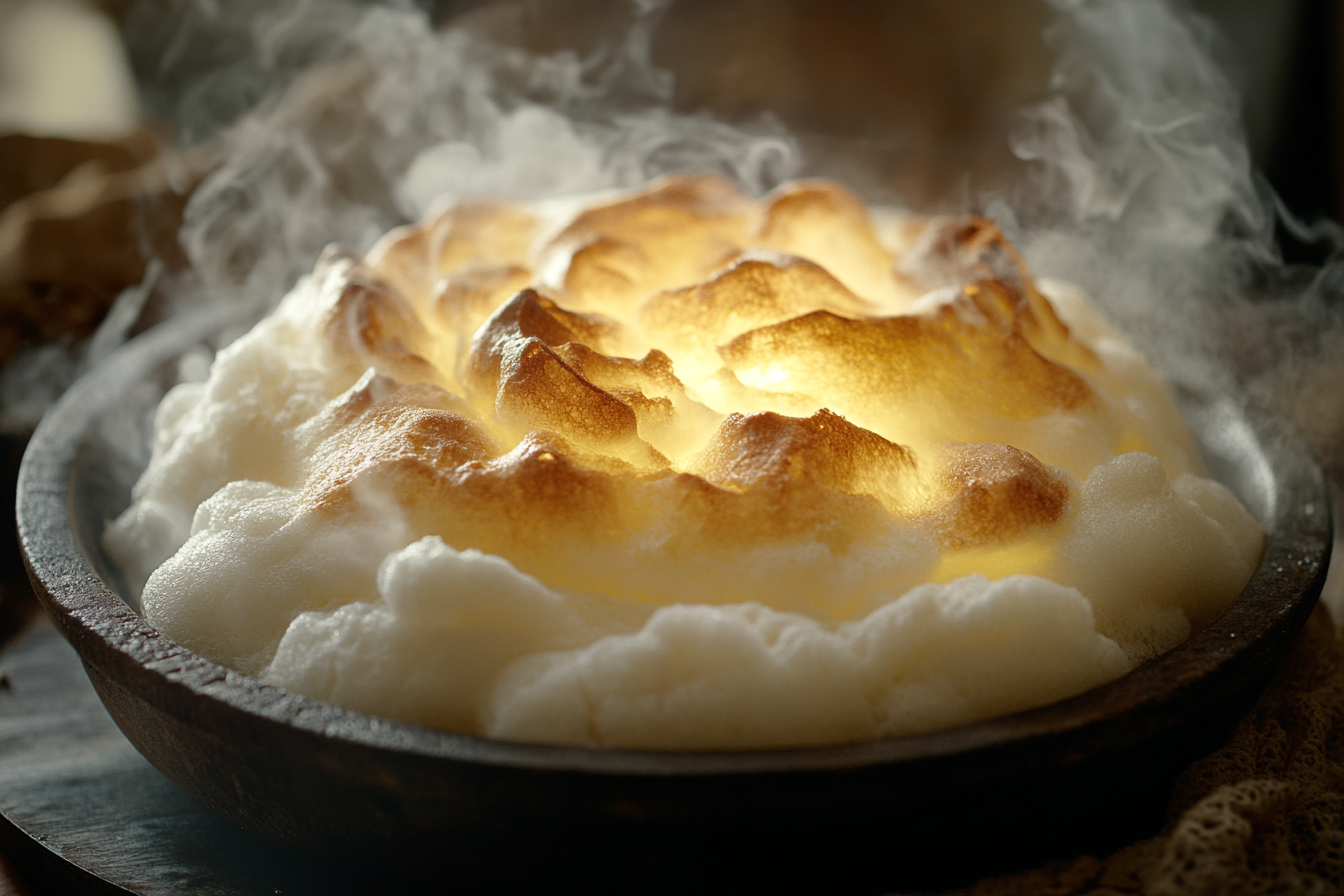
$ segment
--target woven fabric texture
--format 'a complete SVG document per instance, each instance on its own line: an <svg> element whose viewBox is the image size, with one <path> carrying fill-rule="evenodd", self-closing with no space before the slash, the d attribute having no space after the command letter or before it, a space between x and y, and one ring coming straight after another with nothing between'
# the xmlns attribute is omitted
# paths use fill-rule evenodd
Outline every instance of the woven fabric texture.
<svg viewBox="0 0 1344 896"><path fill-rule="evenodd" d="M959 896L1245 896L1256 894L1344 894L1344 645L1324 607L1317 609L1269 687L1226 746L1198 761L1179 778L1171 795L1168 824L1160 834L1103 858L1084 856L1017 874L987 879L955 893Z"/></svg>

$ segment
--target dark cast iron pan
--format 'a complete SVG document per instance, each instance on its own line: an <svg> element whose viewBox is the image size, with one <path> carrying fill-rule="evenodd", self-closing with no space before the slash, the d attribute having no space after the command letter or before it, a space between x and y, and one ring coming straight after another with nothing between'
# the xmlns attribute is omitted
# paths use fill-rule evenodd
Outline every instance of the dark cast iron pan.
<svg viewBox="0 0 1344 896"><path fill-rule="evenodd" d="M437 731L350 711L261 683L189 652L149 626L119 594L120 578L99 545L105 522L128 505L130 486L147 460L147 449L126 451L108 432L129 427L146 434L150 410L175 377L179 355L237 322L218 311L176 319L134 340L69 391L34 434L20 473L17 508L20 540L34 588L56 624L78 653L108 710L133 744L171 781L243 826L305 850L352 852L380 865L403 886L446 883L638 892L698 888L857 891L951 883L1084 852L1098 854L1158 831L1170 781L1192 758L1218 745L1257 695L1314 607L1326 574L1331 541L1328 498L1320 468L1288 426L1221 401L1194 407L1191 417L1212 474L1233 488L1268 530L1267 548L1254 577L1228 611L1182 646L1105 686L1055 705L929 735L834 747L728 753L677 753L523 745Z"/></svg>

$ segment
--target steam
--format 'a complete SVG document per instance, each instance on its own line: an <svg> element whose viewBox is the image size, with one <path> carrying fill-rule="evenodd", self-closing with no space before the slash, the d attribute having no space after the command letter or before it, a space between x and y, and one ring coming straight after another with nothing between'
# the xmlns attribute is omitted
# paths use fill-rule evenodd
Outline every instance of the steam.
<svg viewBox="0 0 1344 896"><path fill-rule="evenodd" d="M184 94L227 97L226 75L239 93L254 93L263 73L286 84L283 94L263 97L213 143L222 162L192 196L181 237L192 264L190 281L167 290L179 303L228 300L270 308L331 241L365 249L388 228L423 215L435 201L471 195L532 199L638 185L661 172L716 169L757 194L792 174L829 174L808 164L795 141L767 116L748 128L671 111L672 79L651 62L650 39L666 3L630 3L622 39L587 56L568 50L540 56L455 29L435 30L424 13L409 7L369 7L347 3L293 3L263 14L246 3L231 22L249 22L256 60L253 70L212 72ZM1308 239L1343 246L1337 227L1294 222L1253 168L1236 91L1213 59L1213 26L1178 6L1156 0L1051 0L1056 18L1046 38L1057 54L1049 100L1023 113L1020 128L1004 137L1028 171L1015 184L978 188L978 205L1003 225L1039 274L1073 281L1092 295L1180 387L1202 393L1253 395L1285 408L1313 406L1308 424L1318 448L1339 468L1341 412L1313 390L1323 367L1339 371L1340 312L1328 298L1341 275L1331 266L1315 271L1284 267L1273 239L1276 221ZM199 31L225 25L181 3L169 49L199 45ZM189 117L189 131L211 126Z"/></svg>
<svg viewBox="0 0 1344 896"><path fill-rule="evenodd" d="M1157 0L1114 2L1053 0L1060 17L1047 37L1059 55L1052 82L1055 97L1027 114L1011 145L1017 157L1036 163L1035 177L1007 195L989 197L988 208L1014 232L1036 272L1065 278L1087 289L1179 388L1205 395L1225 395L1273 409L1297 423L1335 482L1336 525L1344 509L1338 485L1344 478L1344 231L1330 221L1297 221L1252 166L1237 94L1213 60L1211 25L1200 18ZM1324 247L1330 256L1322 268L1285 265L1275 240L1276 223L1299 241ZM1338 620L1344 617L1344 577L1335 571L1322 595Z"/></svg>
<svg viewBox="0 0 1344 896"><path fill-rule="evenodd" d="M1333 473L1344 472L1344 401L1336 394L1344 373L1344 308L1338 300L1344 274L1344 234L1332 222L1298 222L1252 166L1236 91L1213 61L1211 25L1194 15L1157 0L1111 2L1055 1L1059 18L1047 36L1059 55L1052 82L1053 98L1026 113L1010 144L1018 157L1033 164L1032 176L986 199L986 208L1016 237L1036 272L1069 280L1088 290L1178 386L1202 394L1227 394L1275 407L1297 420ZM1275 241L1276 223L1300 240L1325 246L1332 256L1322 268L1286 266Z"/></svg>
<svg viewBox="0 0 1344 896"><path fill-rule="evenodd" d="M96 330L83 344L74 345L67 338L22 350L11 364L0 373L0 433L8 435L31 432L46 411L74 381L102 361L124 342L142 313L148 298L162 274L163 264L157 259L151 259L143 283L123 289Z"/></svg>
<svg viewBox="0 0 1344 896"><path fill-rule="evenodd" d="M331 241L365 249L388 228L422 216L436 200L473 195L534 199L638 185L661 172L719 170L756 194L797 173L828 174L807 164L796 141L767 116L748 127L672 111L673 77L651 62L651 36L668 4L653 0L610 5L626 22L618 40L584 55L572 50L537 55L456 29L436 30L425 13L408 5L372 7L350 1L213 4L182 0L169 6L142 4L127 18L133 50L156 47L152 71L142 71L148 106L178 122L183 140L196 141L219 162L192 195L181 236L191 270L161 285L171 311L209 300L271 308ZM1057 55L1049 100L1025 112L1017 132L1004 136L1029 173L1012 185L978 189L978 203L1021 245L1037 273L1077 282L1179 383L1193 391L1253 394L1299 414L1334 467L1340 469L1341 410L1320 391L1341 363L1337 265L1310 272L1282 266L1273 238L1276 220L1308 240L1344 246L1337 227L1293 222L1252 167L1237 92L1213 60L1211 25L1180 7L1157 0L1050 0L1056 18L1046 38ZM8 381L7 416L29 418L45 401L26 374ZM70 349L55 345L22 370L46 370Z"/></svg>
<svg viewBox="0 0 1344 896"><path fill-rule="evenodd" d="M341 38L346 51L297 77L283 97L267 101L236 123L221 139L222 163L192 195L181 236L196 282L184 291L192 302L201 294L272 306L332 241L366 250L388 228L422 216L434 202L474 195L532 199L635 186L663 172L716 169L758 194L797 171L798 153L791 139L767 117L753 130L731 127L702 116L680 115L667 109L671 83L648 62L648 33L663 4L639 4L621 47L586 58L570 51L538 56L455 30L436 31L420 11L395 8L369 9ZM268 35L269 52L284 56L284 40L304 41L311 37L292 27L288 34Z"/></svg>
<svg viewBox="0 0 1344 896"><path fill-rule="evenodd" d="M1060 19L1047 37L1060 54L1053 78L1054 98L1030 112L1011 144L1018 157L1040 164L1029 190L1050 204L1018 194L1016 206L1039 221L1022 235L1025 251L1037 270L1073 281L1091 293L1124 328L1139 338L1169 376L1197 391L1226 391L1234 386L1223 359L1231 355L1219 320L1245 304L1255 273L1279 264L1273 237L1275 210L1271 192L1253 170L1235 90L1211 59L1208 23L1153 0L1129 3L1059 2Z"/></svg>
<svg viewBox="0 0 1344 896"><path fill-rule="evenodd" d="M171 5L144 3L128 19L133 39L162 48L145 102L178 121L182 136L219 160L188 205L181 241L192 266L185 275L162 277L163 315L200 302L238 301L261 312L274 305L332 241L366 250L385 230L424 214L442 196L488 195L527 199L634 186L662 172L711 169L725 174L756 194L795 174L828 174L805 160L797 142L767 115L745 126L672 110L672 76L653 65L649 42L667 3L639 0L626 7L623 37L587 55L570 50L538 55L454 29L436 30L425 13L405 4L371 8L355 1L214 4L184 0ZM1047 39L1057 55L1049 100L1027 111L1008 141L1027 174L1014 183L972 186L973 203L1000 222L1039 274L1073 281L1092 295L1181 389L1269 403L1298 421L1336 478L1344 473L1344 309L1344 238L1333 224L1294 221L1252 166L1237 93L1213 59L1211 25L1177 4L1148 0L1050 0L1056 17ZM1283 265L1275 241L1276 224L1332 253L1321 269ZM192 59L213 54L220 62L194 77L183 75Z"/></svg>

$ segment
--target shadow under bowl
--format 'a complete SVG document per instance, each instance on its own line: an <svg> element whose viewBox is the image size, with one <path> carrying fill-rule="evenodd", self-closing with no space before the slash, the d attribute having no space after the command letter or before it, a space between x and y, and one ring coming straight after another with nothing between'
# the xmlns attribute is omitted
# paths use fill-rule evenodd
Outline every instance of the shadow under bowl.
<svg viewBox="0 0 1344 896"><path fill-rule="evenodd" d="M225 311L179 318L136 339L68 391L35 433L21 469L17 498L20 539L34 588L57 626L77 651L108 711L132 743L170 780L242 826L300 848L360 856L409 881L489 880L498 885L581 880L586 888L674 889L711 880L725 887L824 884L829 890L940 884L1083 852L1101 853L1158 830L1172 778L1194 757L1216 746L1253 702L1313 609L1325 577L1331 541L1328 497L1319 467L1288 425L1221 400L1188 408L1211 474L1231 487L1268 530L1265 553L1248 586L1222 617L1177 648L1108 685L1047 707L928 735L832 747L723 753L684 753L573 748L500 742L377 718L271 687L193 654L148 625L122 597L126 589L99 544L104 525L129 503L130 487L148 459L147 436L152 407L176 378L181 355L237 324ZM948 840L961 845L958 873L944 866Z"/></svg>

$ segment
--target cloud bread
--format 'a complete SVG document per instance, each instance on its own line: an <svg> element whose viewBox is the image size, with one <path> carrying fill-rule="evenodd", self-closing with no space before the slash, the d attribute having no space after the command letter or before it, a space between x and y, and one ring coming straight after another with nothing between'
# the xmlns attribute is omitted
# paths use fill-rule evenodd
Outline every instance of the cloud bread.
<svg viewBox="0 0 1344 896"><path fill-rule="evenodd" d="M1048 703L1101 684L1181 641L1235 598L1260 556L1262 529L1222 486L1200 477L1192 440L1159 379L1075 291L1051 286L1062 315L994 224L974 217L875 216L837 183L797 181L755 201L714 175L665 178L632 193L532 206L471 199L388 235L366 257L332 248L268 319L218 355L207 382L177 386L159 408L152 462L104 543L142 593L145 617L188 648L264 680L352 708L434 726L509 739L619 747L735 749L844 742L928 731Z"/></svg>

